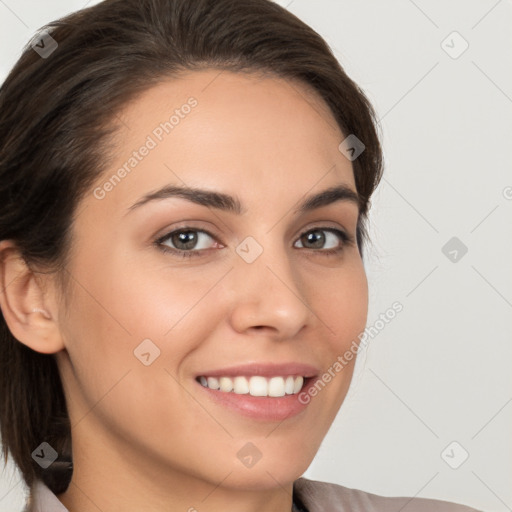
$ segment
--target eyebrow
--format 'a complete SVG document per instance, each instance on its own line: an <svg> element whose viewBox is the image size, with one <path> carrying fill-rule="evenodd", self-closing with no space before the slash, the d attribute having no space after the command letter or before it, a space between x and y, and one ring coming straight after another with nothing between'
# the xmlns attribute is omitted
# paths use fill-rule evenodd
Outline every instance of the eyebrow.
<svg viewBox="0 0 512 512"><path fill-rule="evenodd" d="M161 200L176 197L182 198L202 206L209 207L240 215L247 212L238 198L224 193L203 189L169 185L147 194L127 209L128 213L152 201ZM356 204L359 208L360 202L360 197L351 187L343 184L337 186L331 187L320 192L306 197L293 212L296 213L304 213L340 201L347 201Z"/></svg>

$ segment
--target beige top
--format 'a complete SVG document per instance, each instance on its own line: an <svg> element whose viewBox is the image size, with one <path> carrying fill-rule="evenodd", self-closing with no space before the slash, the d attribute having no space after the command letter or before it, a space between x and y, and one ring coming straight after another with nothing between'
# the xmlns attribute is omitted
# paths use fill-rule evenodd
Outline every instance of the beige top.
<svg viewBox="0 0 512 512"><path fill-rule="evenodd" d="M304 478L300 478L294 482L294 512L416 512L480 512L475 509L466 506L444 501L421 498L393 497L385 497L329 483L311 480ZM67 508L59 501L57 497L48 487L38 480L34 485L32 494L23 512L69 512Z"/></svg>

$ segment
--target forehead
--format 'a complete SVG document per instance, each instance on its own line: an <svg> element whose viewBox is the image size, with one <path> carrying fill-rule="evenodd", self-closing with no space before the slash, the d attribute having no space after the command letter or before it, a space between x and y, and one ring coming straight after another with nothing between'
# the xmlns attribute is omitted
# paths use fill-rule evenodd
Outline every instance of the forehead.
<svg viewBox="0 0 512 512"><path fill-rule="evenodd" d="M116 118L119 127L115 139L115 154L112 165L96 184L101 186L112 177L108 192L102 207L125 210L144 193L167 184L172 184L216 189L255 201L264 193L266 202L283 201L283 191L298 198L316 187L323 188L343 183L355 189L351 163L337 149L344 137L329 108L312 88L301 83L267 75L210 70L185 73L179 78L166 80L151 88L126 105Z"/></svg>

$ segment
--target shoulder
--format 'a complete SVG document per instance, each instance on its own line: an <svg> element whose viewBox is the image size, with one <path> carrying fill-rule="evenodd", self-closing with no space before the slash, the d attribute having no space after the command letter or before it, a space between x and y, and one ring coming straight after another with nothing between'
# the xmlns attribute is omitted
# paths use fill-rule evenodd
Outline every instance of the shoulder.
<svg viewBox="0 0 512 512"><path fill-rule="evenodd" d="M467 506L440 500L412 497L389 497L381 496L355 489L344 487L340 485L300 478L294 482L294 494L310 512L397 512L478 512L477 510Z"/></svg>

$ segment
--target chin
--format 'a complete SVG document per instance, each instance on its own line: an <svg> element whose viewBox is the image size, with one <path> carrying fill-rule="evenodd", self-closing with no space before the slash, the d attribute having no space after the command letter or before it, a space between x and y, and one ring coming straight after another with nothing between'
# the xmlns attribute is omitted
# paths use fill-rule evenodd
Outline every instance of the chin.
<svg viewBox="0 0 512 512"><path fill-rule="evenodd" d="M248 469L246 468L238 468L232 472L223 484L223 487L240 490L253 491L269 491L279 487L284 487L291 484L305 472L309 464L306 464L300 468L288 466L278 468L274 466Z"/></svg>
<svg viewBox="0 0 512 512"><path fill-rule="evenodd" d="M316 450L310 446L302 445L302 447L291 450L274 450L269 452L273 455L265 457L263 453L260 459L245 466L243 462L236 461L231 473L224 483L223 486L241 490L257 490L261 491L274 489L279 486L286 486L291 484L298 478L303 475L313 460Z"/></svg>

